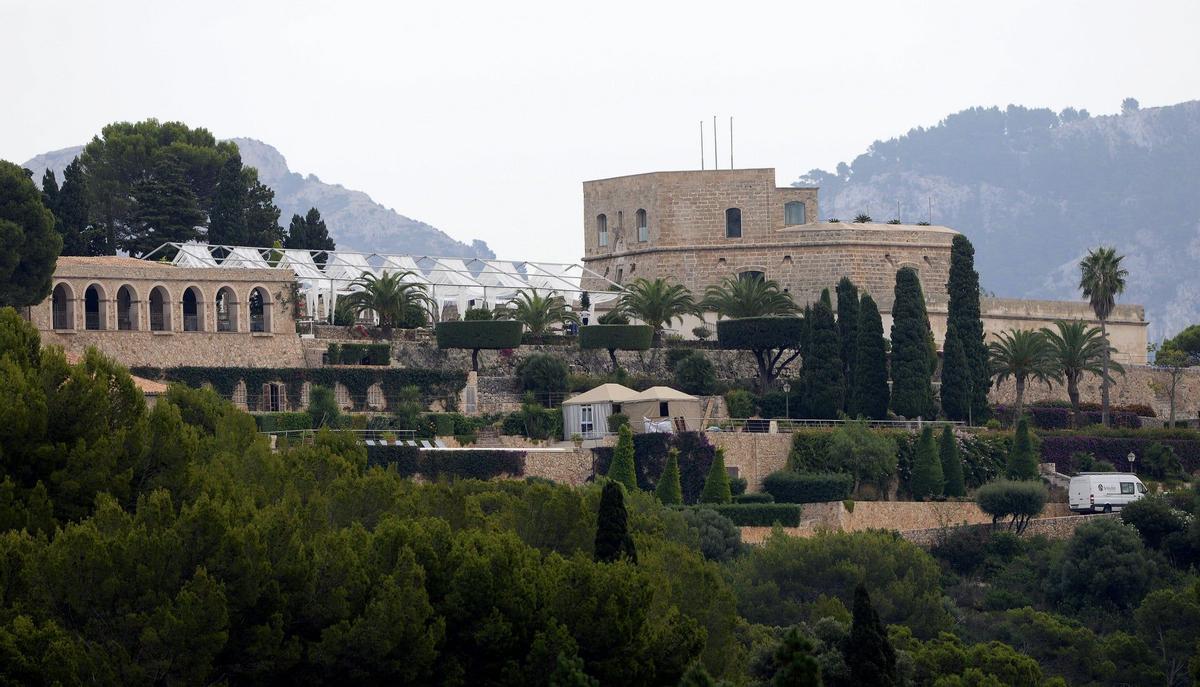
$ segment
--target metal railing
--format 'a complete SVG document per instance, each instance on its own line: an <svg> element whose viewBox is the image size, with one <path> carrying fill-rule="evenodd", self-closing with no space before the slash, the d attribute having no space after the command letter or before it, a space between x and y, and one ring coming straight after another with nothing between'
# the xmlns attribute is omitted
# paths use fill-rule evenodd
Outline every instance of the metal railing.
<svg viewBox="0 0 1200 687"><path fill-rule="evenodd" d="M340 435L352 435L361 443L368 445L407 445L422 448L443 448L436 446L430 439L419 440L414 430L341 429L331 429L327 430ZM263 431L260 434L286 440L291 443L311 444L316 436L320 429L293 429L289 430ZM425 446L422 441L430 445Z"/></svg>
<svg viewBox="0 0 1200 687"><path fill-rule="evenodd" d="M671 422L671 432L679 431L680 421L687 431L720 432L772 433L788 433L805 429L838 427L853 421L837 419L756 418L702 418L672 417L670 418L649 418L656 423ZM927 425L948 425L965 428L966 424L960 421L916 420L870 420L866 421L868 427L875 429L896 429L917 432ZM644 419L630 417L631 426L640 427ZM616 433L596 428L595 435L610 435Z"/></svg>

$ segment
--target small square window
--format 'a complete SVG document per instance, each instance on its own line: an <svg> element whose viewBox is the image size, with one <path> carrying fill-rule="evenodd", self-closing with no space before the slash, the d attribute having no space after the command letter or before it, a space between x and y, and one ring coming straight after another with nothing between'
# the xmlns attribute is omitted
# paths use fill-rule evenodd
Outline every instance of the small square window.
<svg viewBox="0 0 1200 687"><path fill-rule="evenodd" d="M1121 494L1126 495L1133 495L1135 492L1135 486L1133 482L1120 482L1120 488Z"/></svg>

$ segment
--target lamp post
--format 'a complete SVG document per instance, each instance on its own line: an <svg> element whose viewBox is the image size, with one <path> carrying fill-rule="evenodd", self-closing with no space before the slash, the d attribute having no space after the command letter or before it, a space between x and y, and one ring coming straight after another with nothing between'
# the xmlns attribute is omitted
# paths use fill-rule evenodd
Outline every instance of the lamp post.
<svg viewBox="0 0 1200 687"><path fill-rule="evenodd" d="M1131 474L1135 474L1134 466L1136 459L1135 453L1132 450L1126 457L1129 464Z"/></svg>
<svg viewBox="0 0 1200 687"><path fill-rule="evenodd" d="M785 417L790 419L790 391L791 389L790 384L785 382L783 385L783 389L785 393Z"/></svg>

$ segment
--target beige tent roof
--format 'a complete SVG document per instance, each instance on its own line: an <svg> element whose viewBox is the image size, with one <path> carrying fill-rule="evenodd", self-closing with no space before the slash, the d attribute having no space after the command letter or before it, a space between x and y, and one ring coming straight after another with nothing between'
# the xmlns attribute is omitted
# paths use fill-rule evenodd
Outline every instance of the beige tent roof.
<svg viewBox="0 0 1200 687"><path fill-rule="evenodd" d="M655 386L637 394L637 401L691 401L700 400L696 397L665 386Z"/></svg>
<svg viewBox="0 0 1200 687"><path fill-rule="evenodd" d="M567 399L563 403L578 404L605 403L623 403L641 400L641 395L637 392L622 385L614 383L607 383Z"/></svg>

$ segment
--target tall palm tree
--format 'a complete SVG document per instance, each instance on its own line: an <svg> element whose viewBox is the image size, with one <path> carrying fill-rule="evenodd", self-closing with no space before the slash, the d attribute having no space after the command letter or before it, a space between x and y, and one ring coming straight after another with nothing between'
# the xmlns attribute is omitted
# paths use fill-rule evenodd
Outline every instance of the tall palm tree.
<svg viewBox="0 0 1200 687"><path fill-rule="evenodd" d="M654 347L661 346L663 328L677 320L682 323L684 315L696 313L698 309L694 299L689 290L683 285L670 283L669 279L657 278L652 281L644 278L638 278L627 285L621 295L617 305L626 313L632 315L653 328Z"/></svg>
<svg viewBox="0 0 1200 687"><path fill-rule="evenodd" d="M1111 350L1100 328L1090 326L1082 320L1066 321L1056 321L1054 330L1046 328L1041 329L1049 345L1054 368L1054 378L1066 383L1068 395L1074 411L1074 426L1079 427L1079 384L1085 372L1101 376L1103 381L1110 370L1125 372L1118 362L1108 362L1108 369L1105 368L1106 353Z"/></svg>
<svg viewBox="0 0 1200 687"><path fill-rule="evenodd" d="M540 335L545 333L555 325L564 325L568 323L579 323L579 317L569 309L563 297L555 295L542 295L535 289L522 289L508 303L509 307L497 310L496 319L511 319L521 322L531 334Z"/></svg>
<svg viewBox="0 0 1200 687"><path fill-rule="evenodd" d="M1120 267L1124 256L1117 255L1115 248L1101 246L1089 252L1081 263L1081 276L1080 287L1100 322L1102 335L1107 339L1106 322L1115 306L1115 298L1124 291L1128 271ZM1104 370L1101 386L1102 398L1102 424L1109 426L1109 374L1110 358L1109 347L1105 345L1102 365Z"/></svg>
<svg viewBox="0 0 1200 687"><path fill-rule="evenodd" d="M789 293L783 290L777 282L758 275L728 277L719 285L712 285L707 288L701 307L708 310L717 312L719 316L731 318L758 317L772 315L785 315L797 313L799 309Z"/></svg>
<svg viewBox="0 0 1200 687"><path fill-rule="evenodd" d="M1023 401L1026 383L1030 379L1046 383L1048 387L1055 376L1055 365L1051 356L1052 352L1044 333L1040 331L1014 329L999 334L996 341L989 344L989 356L992 375L998 385L1010 377L1014 379L1016 393L1015 412L1015 419L1019 419L1023 412Z"/></svg>
<svg viewBox="0 0 1200 687"><path fill-rule="evenodd" d="M340 300L357 318L366 312L373 312L378 318L383 337L390 339L392 330L418 319L424 321L426 313L436 306L436 302L427 294L425 285L418 282L419 276L410 271L390 272L384 271L380 276L367 272L350 284L352 292Z"/></svg>

